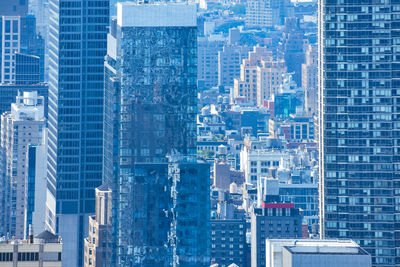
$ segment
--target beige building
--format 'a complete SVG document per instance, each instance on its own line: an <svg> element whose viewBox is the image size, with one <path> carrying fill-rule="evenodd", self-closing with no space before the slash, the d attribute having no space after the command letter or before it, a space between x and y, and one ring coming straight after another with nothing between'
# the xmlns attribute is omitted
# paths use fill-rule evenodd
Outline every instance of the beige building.
<svg viewBox="0 0 400 267"><path fill-rule="evenodd" d="M309 46L306 52L306 62L302 66L302 86L305 91L305 109L308 114L312 115L317 113L318 91L318 49L317 45L309 45Z"/></svg>
<svg viewBox="0 0 400 267"><path fill-rule="evenodd" d="M34 238L30 236L29 240L12 240L0 241L0 266L3 267L61 267L62 265L61 257L62 249L62 243L60 237L48 231L44 231Z"/></svg>
<svg viewBox="0 0 400 267"><path fill-rule="evenodd" d="M4 158L3 162L4 166L2 169L5 179L1 185L3 192L1 201L9 205L3 207L1 212L2 220L1 230L12 237L18 239L22 239L26 238L28 225L27 218L27 195L28 191L27 166L27 153L29 145L42 143L43 132L46 125L46 121L44 115L44 98L37 95L37 92L24 92L23 95L16 96L16 103L11 104L11 111L1 114L1 148Z"/></svg>
<svg viewBox="0 0 400 267"><path fill-rule="evenodd" d="M102 185L96 189L96 206L95 210L96 214L92 216L89 216L89 235L84 241L85 246L84 255L84 266L87 267L93 266L97 267L110 266L111 254L111 225L112 205L111 190L108 186Z"/></svg>
<svg viewBox="0 0 400 267"><path fill-rule="evenodd" d="M284 61L282 60L277 61L273 59L272 52L265 47L254 47L253 51L249 52L249 58L243 60L241 67L240 78L234 80L234 93L233 91L234 98L239 97L244 97L247 102L251 102L255 105L263 106L263 101L268 99L279 90L279 88L283 81L283 74L286 73L286 66Z"/></svg>
<svg viewBox="0 0 400 267"><path fill-rule="evenodd" d="M246 10L245 23L246 27L253 28L271 28L275 26L280 24L280 11L279 4L274 4L279 1L269 0L248 0L246 3Z"/></svg>
<svg viewBox="0 0 400 267"><path fill-rule="evenodd" d="M283 82L284 75L287 70L286 65L284 60L280 60L276 61L271 58L269 60L261 61L261 65L257 69L257 106L263 106L264 99L265 100L271 99L272 95L277 93L280 87Z"/></svg>

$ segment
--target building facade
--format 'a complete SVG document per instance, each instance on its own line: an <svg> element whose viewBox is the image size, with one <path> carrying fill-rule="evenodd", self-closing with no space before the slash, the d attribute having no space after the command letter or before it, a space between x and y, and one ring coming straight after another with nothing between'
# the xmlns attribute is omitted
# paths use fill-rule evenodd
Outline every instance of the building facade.
<svg viewBox="0 0 400 267"><path fill-rule="evenodd" d="M210 88L218 85L219 79L218 67L219 61L219 52L223 50L223 47L226 42L226 38L221 35L209 35L211 36L198 37L198 44L197 53L198 57L197 72L197 76L199 89L210 89Z"/></svg>
<svg viewBox="0 0 400 267"><path fill-rule="evenodd" d="M317 108L318 106L318 47L315 45L310 45L306 52L305 58L305 62L302 66L302 87L305 92L305 102L304 100L306 112L310 115L317 114L318 110Z"/></svg>
<svg viewBox="0 0 400 267"><path fill-rule="evenodd" d="M251 267L266 267L266 239L271 238L302 238L302 215L299 209L294 208L294 203L267 203L263 202L261 208L256 208L251 216Z"/></svg>
<svg viewBox="0 0 400 267"><path fill-rule="evenodd" d="M26 238L28 233L28 179L28 148L30 144L41 144L43 140L43 134L46 124L46 120L44 116L44 97L38 97L36 92L24 92L24 94L17 96L16 103L11 104L11 111L1 114L1 147L4 158L5 167L1 170L5 173L4 185L5 195L2 196L5 207L2 208L2 216L4 216L2 228L2 235L8 235L20 239Z"/></svg>
<svg viewBox="0 0 400 267"><path fill-rule="evenodd" d="M246 101L254 104L252 105L257 105L257 79L258 67L261 66L263 60L269 60L272 56L272 52L268 51L266 47L254 47L253 51L249 52L248 58L243 60L240 69L240 77L234 79L234 86L233 97L245 97Z"/></svg>
<svg viewBox="0 0 400 267"><path fill-rule="evenodd" d="M398 27L400 11L400 4L396 2L352 1L351 5L337 1L322 1L320 7L320 91L320 141L320 218L321 236L329 238L352 238L372 256L372 266L395 266L400 264L400 210L398 204L400 200L399 184L400 178L399 135L400 131L399 114L400 81L397 67L400 59L398 36L400 32Z"/></svg>
<svg viewBox="0 0 400 267"><path fill-rule="evenodd" d="M192 4L170 3L117 3L117 19L113 20L108 38L108 53L106 58L104 134L104 181L111 185L115 227L112 233L112 266L131 266L135 263L144 266L168 266L172 265L195 266L209 266L210 239L209 234L209 185L210 173L208 164L196 159L196 123L197 105L196 101L197 63L197 29L196 6Z"/></svg>
<svg viewBox="0 0 400 267"><path fill-rule="evenodd" d="M210 225L211 223L211 264L215 263L222 267L227 267L233 264L240 266L247 267L246 257L247 258L246 229L246 221L243 219L212 219Z"/></svg>
<svg viewBox="0 0 400 267"><path fill-rule="evenodd" d="M240 67L243 59L247 59L250 47L246 46L240 46L236 44L232 44L230 45L225 45L222 50L223 51L218 51L218 86L233 87L234 83L234 79L240 77Z"/></svg>
<svg viewBox="0 0 400 267"><path fill-rule="evenodd" d="M85 238L84 265L86 267L96 267L111 266L111 235L112 195L112 190L106 184L96 188L96 211L95 215L89 217L89 226L88 237Z"/></svg>
<svg viewBox="0 0 400 267"><path fill-rule="evenodd" d="M88 215L94 213L95 207L95 188L102 184L103 132L104 65L104 58L106 54L107 36L109 21L109 0L86 1L50 0L49 5L49 80L49 151L48 170L49 182L54 193L57 197L57 232L63 239L63 263L67 266L83 266L83 254L84 248L83 241L88 229Z"/></svg>
<svg viewBox="0 0 400 267"><path fill-rule="evenodd" d="M14 84L16 81L16 53L22 53L28 55L34 55L39 58L39 80L43 83L44 75L44 41L41 37L36 35L36 21L35 17L31 15L17 16L13 16L0 13L1 16L0 21L2 42L0 45L1 73L0 80L1 84Z"/></svg>
<svg viewBox="0 0 400 267"><path fill-rule="evenodd" d="M58 236L48 231L44 231L34 237L31 234L28 240L8 240L0 242L0 265L6 267L21 267L25 266L36 267L41 267L45 266L52 267L59 267L63 266L61 261L62 247L62 241Z"/></svg>

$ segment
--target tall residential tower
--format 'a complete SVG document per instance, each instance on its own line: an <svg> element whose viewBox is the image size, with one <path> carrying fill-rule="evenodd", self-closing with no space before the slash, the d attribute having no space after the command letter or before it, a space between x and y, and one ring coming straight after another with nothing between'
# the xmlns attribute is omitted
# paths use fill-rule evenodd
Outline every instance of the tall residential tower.
<svg viewBox="0 0 400 267"><path fill-rule="evenodd" d="M321 236L329 238L351 238L372 255L373 266L399 266L400 260L400 102L400 2L392 0L332 0L320 0L320 7L320 106L320 200Z"/></svg>

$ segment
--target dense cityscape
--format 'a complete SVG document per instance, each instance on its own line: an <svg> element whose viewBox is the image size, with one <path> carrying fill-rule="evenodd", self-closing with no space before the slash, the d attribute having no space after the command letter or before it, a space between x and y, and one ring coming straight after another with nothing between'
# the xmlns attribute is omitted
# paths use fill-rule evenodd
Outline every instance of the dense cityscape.
<svg viewBox="0 0 400 267"><path fill-rule="evenodd" d="M0 0L0 267L296 267L400 267L400 0L206 0L176 1L137 0Z"/></svg>

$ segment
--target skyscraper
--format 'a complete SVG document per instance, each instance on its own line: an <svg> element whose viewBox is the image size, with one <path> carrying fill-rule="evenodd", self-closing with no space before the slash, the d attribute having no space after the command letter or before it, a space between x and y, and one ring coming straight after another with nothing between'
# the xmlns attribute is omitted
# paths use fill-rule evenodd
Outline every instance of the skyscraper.
<svg viewBox="0 0 400 267"><path fill-rule="evenodd" d="M117 20L113 21L108 39L108 53L106 57L105 72L104 157L104 182L111 185L113 208L113 266L209 266L209 164L196 159L196 113L197 39L196 6L192 4L174 3L156 3L152 4L118 3L117 8Z"/></svg>
<svg viewBox="0 0 400 267"><path fill-rule="evenodd" d="M398 266L400 262L400 159L399 154L400 138L400 73L399 69L400 53L400 3L396 1L349 0L320 1L320 25L319 29L320 39L320 133L320 224L321 236L336 238L352 238L372 255L373 266Z"/></svg>
<svg viewBox="0 0 400 267"><path fill-rule="evenodd" d="M87 232L88 222L88 215L94 213L95 195L95 188L101 184L102 176L102 157L104 74L104 57L106 53L106 39L109 22L109 0L103 0L85 1L51 0L49 4L50 29L49 38L49 159L48 163L50 184L57 197L57 232L63 239L63 263L67 266L83 266L83 240Z"/></svg>

